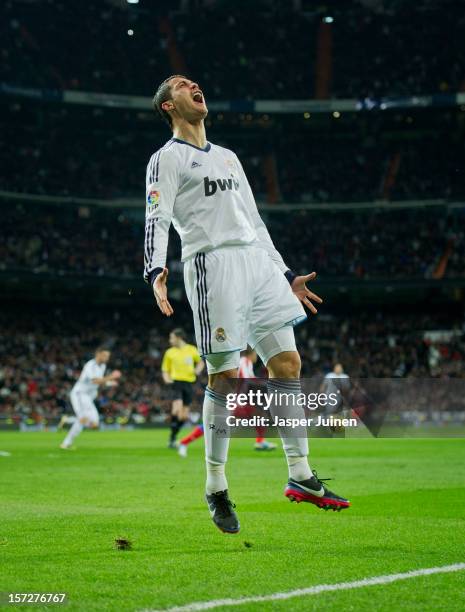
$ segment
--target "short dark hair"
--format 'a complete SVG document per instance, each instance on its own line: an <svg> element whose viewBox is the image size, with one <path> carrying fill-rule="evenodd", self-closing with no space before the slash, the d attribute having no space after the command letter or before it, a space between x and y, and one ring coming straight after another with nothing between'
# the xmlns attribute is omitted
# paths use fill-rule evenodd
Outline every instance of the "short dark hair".
<svg viewBox="0 0 465 612"><path fill-rule="evenodd" d="M187 78L182 75L175 74L170 76L163 81L158 87L156 92L153 98L153 106L155 110L159 113L163 120L167 122L170 128L172 128L172 119L169 113L162 108L162 104L167 101L171 98L171 87L170 82L172 79L177 77L182 78Z"/></svg>
<svg viewBox="0 0 465 612"><path fill-rule="evenodd" d="M106 351L107 352L111 352L111 350L108 346L104 345L99 345L95 350L95 354Z"/></svg>
<svg viewBox="0 0 465 612"><path fill-rule="evenodd" d="M184 341L186 341L186 336L185 331L181 328L176 328L174 329L173 329L171 333L172 333L179 338L180 338Z"/></svg>

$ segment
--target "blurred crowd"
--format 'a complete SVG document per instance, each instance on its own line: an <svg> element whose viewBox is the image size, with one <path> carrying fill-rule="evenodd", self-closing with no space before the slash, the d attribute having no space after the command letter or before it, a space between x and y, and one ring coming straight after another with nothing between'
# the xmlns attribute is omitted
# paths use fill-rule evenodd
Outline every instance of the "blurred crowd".
<svg viewBox="0 0 465 612"><path fill-rule="evenodd" d="M398 124L389 116L370 115L366 121L355 113L310 130L301 117L274 120L273 127L240 125L240 129L221 121L213 113L207 136L214 143L233 150L239 157L258 201L270 201L269 184L275 182L274 200L289 203L322 203L385 200L395 201L416 199L459 198L465 195L463 172L465 165L464 112L450 113L439 111L431 117L431 126L417 116L419 125L405 122L413 117L400 116ZM83 116L72 107L61 105L59 111L54 107L41 107L16 113L9 107L0 120L0 189L17 192L106 199L127 197L144 198L145 168L151 155L170 139L170 132L148 112L150 122L134 119L127 123L124 114L114 115L104 112L105 122L92 114Z"/></svg>
<svg viewBox="0 0 465 612"><path fill-rule="evenodd" d="M314 376L323 371L329 371L333 362L340 361L350 376L366 378L417 377L465 377L464 361L465 357L465 320L463 314L441 313L415 313L398 306L397 312L365 308L357 313L342 315L318 315L297 329L298 346L302 356L304 377Z"/></svg>
<svg viewBox="0 0 465 612"><path fill-rule="evenodd" d="M276 247L282 254L288 266L298 272L316 269L323 279L338 277L361 279L405 279L443 277L463 277L465 273L465 209L426 208L426 209L342 211L338 212L305 211L265 213L264 217ZM144 231L143 215L133 219L131 211L117 208L58 206L29 203L11 205L4 209L2 216L4 238L0 243L0 270L25 270L35 274L113 276L129 278L140 277L142 268ZM181 272L179 238L172 228L168 254L168 264L172 273Z"/></svg>
<svg viewBox="0 0 465 612"><path fill-rule="evenodd" d="M33 310L27 308L4 311L1 318L0 337L0 415L15 418L28 418L38 422L47 417L58 417L64 413L72 414L69 398L69 392L76 381L85 362L92 358L96 347L102 344L113 350L109 368L123 370L124 376L119 387L101 388L97 404L101 413L105 417L140 415L143 419L164 413L170 401L170 389L162 383L160 368L163 351L168 348L168 323L157 321L157 325L144 325L136 312L126 310L121 312L111 308L95 307L78 310L67 308L43 309L39 306Z"/></svg>
<svg viewBox="0 0 465 612"><path fill-rule="evenodd" d="M137 311L93 306L78 310L68 307L17 307L3 309L0 322L0 416L17 420L30 419L36 422L71 412L68 394L86 360L90 359L96 346L104 343L113 350L109 367L122 369L123 377L118 387L101 390L98 401L100 411L104 417L122 417L140 422L165 414L171 398L169 386L163 384L160 374L160 364L163 353L168 347L168 336L172 322L163 318L149 307ZM391 378L418 377L465 378L465 321L462 315L403 312L365 311L335 315L321 314L296 328L297 344L302 356L302 377L321 376L332 369L334 362L341 362L349 376ZM192 331L191 314L188 305L176 303L176 326L183 325L188 332ZM204 375L196 386L195 407L200 407L205 379ZM260 364L255 370L258 375L267 375Z"/></svg>
<svg viewBox="0 0 465 612"><path fill-rule="evenodd" d="M319 69L317 50L319 38L326 35L324 65L328 71L329 96L359 98L368 96L424 94L459 91L464 86L465 72L464 12L455 0L404 2L332 2L330 6L298 1L281 4L268 0L240 4L240 9L232 3L175 1L169 4L112 2L68 2L53 0L38 3L7 0L2 4L0 51L2 58L0 80L25 87L84 90L125 94L150 95L155 85L169 73L186 70L207 89L213 99L315 98L315 80Z"/></svg>
<svg viewBox="0 0 465 612"><path fill-rule="evenodd" d="M364 137L354 128L354 139L334 138L315 138L310 135L291 133L280 139L276 150L279 184L283 201L291 202L308 202L317 203L367 201L385 199L393 201L442 198L456 198L464 196L464 186L462 170L465 159L465 149L463 141L454 139L452 125L448 136L437 134L426 136L419 129L416 138L395 140L374 132Z"/></svg>
<svg viewBox="0 0 465 612"><path fill-rule="evenodd" d="M117 209L108 210L96 208L64 206L45 206L38 204L29 203L14 205L3 211L3 226L4 238L0 244L0 269L22 269L35 273L52 272L57 275L71 274L101 276L121 275L126 276L137 276L140 271L143 246L143 222L137 223L131 221Z"/></svg>

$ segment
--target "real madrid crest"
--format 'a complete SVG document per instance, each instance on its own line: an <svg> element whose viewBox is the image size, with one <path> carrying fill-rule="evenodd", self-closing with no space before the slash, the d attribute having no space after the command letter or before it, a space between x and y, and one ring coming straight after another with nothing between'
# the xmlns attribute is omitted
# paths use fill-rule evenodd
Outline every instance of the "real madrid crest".
<svg viewBox="0 0 465 612"><path fill-rule="evenodd" d="M224 329L220 327L216 329L215 333L215 337L218 342L224 342L226 339L226 334Z"/></svg>

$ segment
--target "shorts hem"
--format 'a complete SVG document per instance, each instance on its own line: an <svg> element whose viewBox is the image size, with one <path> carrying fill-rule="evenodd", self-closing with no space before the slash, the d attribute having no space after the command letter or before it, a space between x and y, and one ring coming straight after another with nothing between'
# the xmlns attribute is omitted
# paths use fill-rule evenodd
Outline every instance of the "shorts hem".
<svg viewBox="0 0 465 612"><path fill-rule="evenodd" d="M295 327L296 326L303 322L308 318L306 314L302 314L284 323L281 323L269 329L257 338L253 345L249 343L250 347L255 350L256 345L267 336L272 333L284 327L289 326Z"/></svg>
<svg viewBox="0 0 465 612"><path fill-rule="evenodd" d="M246 344L241 348L233 348L221 351L212 351L208 353L200 353L200 356L205 359L206 359L208 355L226 353L238 351L240 352L247 349L247 344Z"/></svg>

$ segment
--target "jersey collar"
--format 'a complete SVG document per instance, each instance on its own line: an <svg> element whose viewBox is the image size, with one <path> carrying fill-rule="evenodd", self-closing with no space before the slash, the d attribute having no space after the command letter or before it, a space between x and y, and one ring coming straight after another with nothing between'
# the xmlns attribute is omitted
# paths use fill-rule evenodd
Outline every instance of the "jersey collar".
<svg viewBox="0 0 465 612"><path fill-rule="evenodd" d="M194 148L195 149L204 152L209 152L211 148L211 145L208 141L207 144L204 148L197 147L197 146L178 138L172 138L171 140L178 143L187 145Z"/></svg>

